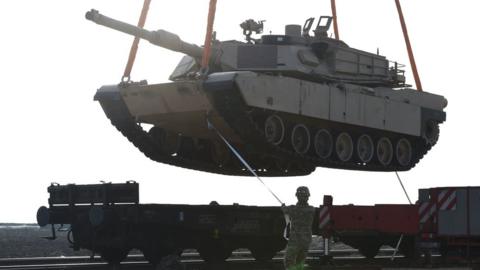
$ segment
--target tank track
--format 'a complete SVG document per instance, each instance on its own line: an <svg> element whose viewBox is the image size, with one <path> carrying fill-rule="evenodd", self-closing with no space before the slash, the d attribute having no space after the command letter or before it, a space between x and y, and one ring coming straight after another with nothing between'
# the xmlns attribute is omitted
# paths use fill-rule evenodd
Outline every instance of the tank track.
<svg viewBox="0 0 480 270"><path fill-rule="evenodd" d="M302 116L302 121L307 120L317 128L327 127L331 129L332 125L338 133L345 131L352 131L355 133L364 133L371 134L373 138L385 136L393 142L399 137L403 137L408 139L412 145L412 160L409 166L402 166L395 164L394 159L388 166L384 166L373 159L369 164L363 164L355 160L355 155L349 162L343 162L336 158L334 153L327 159L318 158L310 149L306 154L300 155L290 148L288 143L283 143L276 145L268 142L265 137L262 119L271 114L278 114L294 123L298 116L286 113L281 113L247 106L244 102L241 94L233 81L229 82L217 82L204 84L210 99L215 108L228 124L237 134L243 141L249 142L250 146L262 152L266 152L283 160L285 164L284 170L287 171L291 167L287 164L296 164L294 167L302 166L302 164L309 166L366 171L407 171L415 166L432 147L426 143L423 138L403 135L384 131L338 123L334 123L327 121L323 121ZM355 146L355 137L353 137Z"/></svg>
<svg viewBox="0 0 480 270"><path fill-rule="evenodd" d="M176 154L165 154L160 143L152 137L150 133L144 130L142 126L135 122L121 98L119 93L110 93L106 94L97 92L95 99L99 101L107 117L113 126L137 148L147 157L154 161L189 169L225 175L244 176L251 176L251 173L244 168L239 162L232 157L230 163L223 165L217 165L211 161L207 151L198 151L192 147L188 147L192 144L186 143L190 138L186 137L182 137L179 149ZM314 166L309 168L305 168L293 170L261 169L255 172L260 176L298 176L310 174L314 170ZM273 161L265 159L259 163L265 164L272 163ZM246 156L252 156L256 154L247 152Z"/></svg>

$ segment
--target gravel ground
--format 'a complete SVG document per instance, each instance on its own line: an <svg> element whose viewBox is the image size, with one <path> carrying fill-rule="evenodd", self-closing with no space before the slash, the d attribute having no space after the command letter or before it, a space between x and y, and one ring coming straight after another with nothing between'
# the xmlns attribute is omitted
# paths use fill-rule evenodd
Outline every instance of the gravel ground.
<svg viewBox="0 0 480 270"><path fill-rule="evenodd" d="M74 252L73 249L69 248L69 244L66 238L66 232L57 232L58 239L53 241L41 238L47 236L51 236L51 229L49 226L42 228L32 224L23 225L17 224L0 224L0 258L31 257L58 256L89 255L91 254L87 251Z"/></svg>
<svg viewBox="0 0 480 270"><path fill-rule="evenodd" d="M41 228L34 224L0 224L0 258L36 257L61 256L87 256L92 254L87 250L74 251L69 246L67 239L66 232L56 232L57 236L57 240L49 240L42 238L44 237L51 236L51 227L49 226ZM314 236L311 247L313 249L317 249L322 247L322 241ZM334 245L338 248L347 247L342 245Z"/></svg>

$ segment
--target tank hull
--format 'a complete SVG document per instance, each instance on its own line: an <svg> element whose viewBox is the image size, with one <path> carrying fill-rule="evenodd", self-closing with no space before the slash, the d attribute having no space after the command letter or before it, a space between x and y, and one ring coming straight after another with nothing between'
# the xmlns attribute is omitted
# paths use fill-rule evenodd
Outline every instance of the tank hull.
<svg viewBox="0 0 480 270"><path fill-rule="evenodd" d="M251 175L232 154L214 131L208 128L207 119L229 142L233 144L257 171L256 173L261 176L297 176L310 174L314 170L314 166L301 166L287 171L281 167L275 166L281 159L253 150L253 146L244 143L215 110L206 98L206 92L202 88L197 97L199 102L192 102L188 108L176 102L181 101L175 93L179 91L171 85L185 87L185 83L149 85L143 84L113 85L100 87L95 96L95 100L99 101L106 115L114 127L136 147L149 158L154 161L184 168L226 175L251 176ZM190 84L192 91L195 84L204 87L197 80Z"/></svg>
<svg viewBox="0 0 480 270"><path fill-rule="evenodd" d="M219 135L208 127L207 120L244 156L261 176L289 176L310 174L316 167L325 167L371 171L405 171L413 167L436 142L438 133L432 137L432 130L445 120L444 106L445 99L440 96L408 90L395 90L383 87L371 88L357 85L307 81L297 78L270 75L251 72L221 72L211 74L204 80L181 81L155 85L137 84L103 87L99 89L96 96L110 119L119 117L112 113L118 107L123 107L123 118L128 120L132 129L142 129L137 123L154 125L149 132L142 130L145 138L151 144L141 143L141 151L154 160L183 167L217 173L233 175L250 175L219 139ZM192 159L203 165L195 167L189 163ZM189 162L178 162L186 155L190 157ZM126 124L114 123L117 128ZM160 148L170 148L166 152Z"/></svg>

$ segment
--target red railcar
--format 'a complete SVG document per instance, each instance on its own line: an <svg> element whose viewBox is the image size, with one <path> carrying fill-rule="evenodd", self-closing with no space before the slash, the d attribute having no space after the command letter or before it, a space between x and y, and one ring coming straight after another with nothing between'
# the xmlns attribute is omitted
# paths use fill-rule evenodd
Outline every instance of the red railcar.
<svg viewBox="0 0 480 270"><path fill-rule="evenodd" d="M382 204L371 206L339 205L332 205L332 196L325 196L323 205L319 207L318 216L318 226L320 234L327 238L333 237L337 238L342 242L358 249L365 257L374 258L383 244L398 248L399 252L409 257L413 257L421 253L430 253L435 250L445 257L455 257L465 259L478 259L480 255L480 187L443 187L441 188L419 189L419 200L413 205L406 205Z"/></svg>

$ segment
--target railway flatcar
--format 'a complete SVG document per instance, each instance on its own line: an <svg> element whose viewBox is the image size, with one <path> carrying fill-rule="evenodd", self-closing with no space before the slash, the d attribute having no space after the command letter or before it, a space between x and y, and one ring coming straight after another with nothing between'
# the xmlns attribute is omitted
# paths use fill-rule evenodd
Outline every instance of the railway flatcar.
<svg viewBox="0 0 480 270"><path fill-rule="evenodd" d="M378 204L373 206L333 205L331 196L325 196L323 205L319 207L318 226L319 233L327 238L333 237L346 244L358 249L361 254L369 258L375 257L382 245L388 245L396 248L406 256L413 259L422 254L438 253L444 258L468 260L480 260L480 187L440 187L438 188L420 189L418 200L415 204L407 205Z"/></svg>
<svg viewBox="0 0 480 270"><path fill-rule="evenodd" d="M180 255L184 249L197 249L202 259L208 262L223 261L230 256L233 250L240 248L248 248L257 261L267 261L286 246L286 241L283 236L285 220L280 207L263 207L234 205L220 205L214 201L207 205L139 204L138 183L128 182L123 184L69 185L52 185L47 189L50 195L48 207L41 207L37 212L37 221L40 226L51 224L70 224L68 240L74 250L86 249L98 254L110 264L117 264L126 258L130 250L139 249L150 263L157 264L165 257L171 255Z"/></svg>
<svg viewBox="0 0 480 270"><path fill-rule="evenodd" d="M37 212L38 225L69 224L68 240L74 250L86 249L100 255L111 264L119 264L133 248L139 250L151 264L156 265L166 256L181 254L185 249L196 249L205 261L217 263L226 260L235 249L248 248L257 261L268 261L287 245L284 237L285 219L280 207L266 207L234 205L221 205L213 201L209 205L139 204L139 185L135 181L121 184L71 185L52 185L47 189L50 195L48 207L41 207ZM333 196L325 196L323 205L316 208L312 231L327 240L335 239L356 249L367 258L375 258L381 246L388 245L398 249L399 253L412 260L417 260L421 254L440 254L444 259L480 260L480 187L444 187L419 190L419 200L414 204L379 204L371 206L343 205L333 205ZM325 251L328 255L328 245Z"/></svg>

